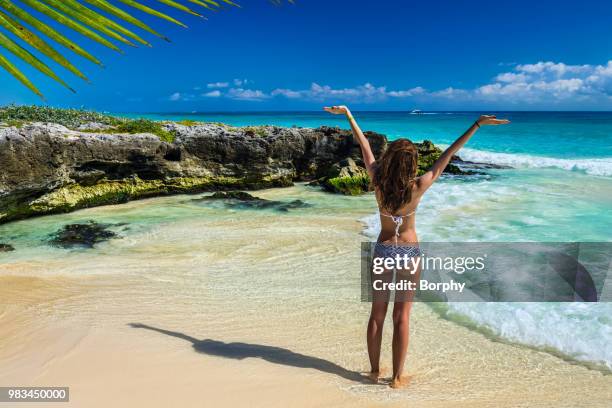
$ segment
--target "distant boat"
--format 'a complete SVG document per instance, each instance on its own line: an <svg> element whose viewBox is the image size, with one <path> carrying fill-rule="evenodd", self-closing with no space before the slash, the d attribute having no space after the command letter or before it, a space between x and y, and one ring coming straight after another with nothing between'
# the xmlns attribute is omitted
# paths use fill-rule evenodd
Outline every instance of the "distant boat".
<svg viewBox="0 0 612 408"><path fill-rule="evenodd" d="M421 115L424 113L420 110L418 109L414 109L409 113L412 114L417 115Z"/></svg>

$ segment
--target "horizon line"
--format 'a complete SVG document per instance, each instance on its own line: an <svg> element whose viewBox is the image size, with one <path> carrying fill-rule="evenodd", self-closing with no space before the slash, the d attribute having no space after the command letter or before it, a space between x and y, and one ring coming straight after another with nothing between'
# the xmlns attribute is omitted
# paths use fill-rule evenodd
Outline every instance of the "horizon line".
<svg viewBox="0 0 612 408"><path fill-rule="evenodd" d="M99 111L117 114L187 114L191 115L198 114L226 114L230 113L234 114L257 113L323 113L323 110L311 110L306 109L302 110L204 110L200 111L196 110L186 111L113 111L103 110ZM612 110L528 110L482 109L476 109L472 110L420 110L421 113L475 113L492 112L515 113L612 113ZM368 113L413 113L413 110L359 110L352 110L353 112Z"/></svg>

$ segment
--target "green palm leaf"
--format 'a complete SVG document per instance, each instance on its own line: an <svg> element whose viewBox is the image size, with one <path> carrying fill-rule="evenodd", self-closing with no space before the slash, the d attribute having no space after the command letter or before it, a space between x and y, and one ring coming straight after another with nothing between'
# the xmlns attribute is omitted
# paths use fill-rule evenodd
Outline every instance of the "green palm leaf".
<svg viewBox="0 0 612 408"><path fill-rule="evenodd" d="M87 13L71 8L68 4L70 0L41 0L51 6L85 25L90 27L112 38L130 46L135 46L134 44L112 30L109 29L103 24L99 15L97 19L90 18ZM27 2L38 2L38 0L23 0Z"/></svg>
<svg viewBox="0 0 612 408"><path fill-rule="evenodd" d="M28 88L33 92L39 96L44 99L43 95L25 75L20 71L8 60L0 53L0 66L7 71Z"/></svg>
<svg viewBox="0 0 612 408"><path fill-rule="evenodd" d="M117 32L131 38L140 43L147 46L151 46L151 44L136 34L112 20L84 6L76 0L62 0L61 3L66 3L66 5L73 9L77 14L81 13L89 19L94 21L104 27L108 27L116 32ZM48 0L44 0L48 2Z"/></svg>
<svg viewBox="0 0 612 408"><path fill-rule="evenodd" d="M106 39L87 27L67 17L63 14L37 0L21 0L26 4L62 24L74 30L90 39L118 52L123 53L119 48Z"/></svg>
<svg viewBox="0 0 612 408"><path fill-rule="evenodd" d="M173 18L144 5L136 1L132 0L118 0L127 5L147 13L166 20L181 26L187 29L187 25Z"/></svg>
<svg viewBox="0 0 612 408"><path fill-rule="evenodd" d="M55 80L74 92L75 91L71 88L52 71L49 67L28 51L0 32L0 46L6 49L21 59L34 67L41 72Z"/></svg>
<svg viewBox="0 0 612 408"><path fill-rule="evenodd" d="M206 8L210 10L216 11L215 7L219 7L219 4L211 0L210 0L207 2L202 1L198 0L189 0L190 2ZM210 6L215 6L213 7Z"/></svg>
<svg viewBox="0 0 612 408"><path fill-rule="evenodd" d="M87 77L52 47L38 36L24 26L20 24L9 16L0 11L0 25L30 45L34 48L82 79L88 82Z"/></svg>
<svg viewBox="0 0 612 408"><path fill-rule="evenodd" d="M141 21L135 18L131 15L123 10L113 5L105 0L84 0L88 3L100 9L140 28L156 36L165 39L163 40L169 41L168 38L160 34Z"/></svg>
<svg viewBox="0 0 612 408"><path fill-rule="evenodd" d="M70 49L79 55L93 62L98 65L103 65L100 61L73 42L69 40L52 28L36 19L31 15L20 8L15 6L9 0L0 0L0 7L14 15L50 38L62 45Z"/></svg>
<svg viewBox="0 0 612 408"><path fill-rule="evenodd" d="M200 17L202 17L202 15L198 13L197 13L185 6L172 0L158 0L159 2L178 9L193 15Z"/></svg>
<svg viewBox="0 0 612 408"><path fill-rule="evenodd" d="M187 27L184 23L171 16L146 5L141 0L19 0L50 20L60 24L91 40L118 52L123 52L112 40L131 46L136 46L135 42L148 46L152 46L148 41L123 24L126 23L168 41L169 39L126 11L118 5L113 4L113 1L138 10L152 16L165 20L183 27ZM69 61L64 55L49 44L41 35L69 49L78 55L98 65L103 66L99 60L60 32L21 7L16 5L15 0L0 0L0 26L30 47L80 78L87 80L86 76ZM13 39L0 32L0 46L24 62L71 90L72 90L48 65ZM0 66L30 90L44 99L43 95L38 89L13 63L0 53ZM237 7L241 6L230 0L183 0L208 10L215 11L221 8L221 3ZM178 0L157 0L158 3L195 16L205 17ZM269 0L278 4L281 0ZM97 9L108 14L103 15ZM295 1L287 0L290 4ZM91 8L82 3L87 3Z"/></svg>

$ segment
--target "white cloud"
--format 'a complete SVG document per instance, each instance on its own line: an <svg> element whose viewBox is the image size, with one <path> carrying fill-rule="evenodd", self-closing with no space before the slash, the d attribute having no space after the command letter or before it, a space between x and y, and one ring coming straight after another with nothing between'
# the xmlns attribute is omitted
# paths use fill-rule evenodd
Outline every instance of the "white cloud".
<svg viewBox="0 0 612 408"><path fill-rule="evenodd" d="M375 86L370 83L351 88L334 88L330 86L313 83L308 90L278 89L272 91L272 96L283 96L291 99L332 100L368 103L380 101L389 98L418 98L422 100L453 100L519 103L554 103L575 98L596 100L605 99L612 102L612 60L605 65L572 65L547 61L530 64L515 65L512 71L499 73L492 81L471 89L456 88L451 86L440 90L428 91L421 86L406 90L390 90L385 86Z"/></svg>
<svg viewBox="0 0 612 408"><path fill-rule="evenodd" d="M447 87L447 88L429 93L430 96L450 99L465 98L469 98L469 91L459 88Z"/></svg>
<svg viewBox="0 0 612 408"><path fill-rule="evenodd" d="M230 85L229 84L228 82L216 82L212 83L208 83L207 85L207 88L211 89L216 88L226 88Z"/></svg>
<svg viewBox="0 0 612 408"><path fill-rule="evenodd" d="M545 62L541 61L535 64L529 64L517 65L515 69L518 71L533 74L552 74L558 77L561 77L567 74L577 74L588 71L592 68L590 65L567 65L563 63Z"/></svg>
<svg viewBox="0 0 612 408"><path fill-rule="evenodd" d="M256 90L239 88L233 88L228 91L227 96L233 99L239 100L254 101L260 101L266 99L270 97L270 95L266 94L260 90Z"/></svg>
<svg viewBox="0 0 612 408"><path fill-rule="evenodd" d="M369 83L352 88L347 88L335 89L326 85L324 86L314 83L311 86L309 96L314 99L324 100L331 99L341 99L350 101L373 102L385 99L387 95L386 86L377 87Z"/></svg>
<svg viewBox="0 0 612 408"><path fill-rule="evenodd" d="M328 85L321 85L317 83L312 83L309 89L301 90L294 90L282 88L275 89L271 93L272 96L283 96L287 98L294 99L300 98L320 101L334 99L338 99L352 101L373 102L385 99L387 95L386 87L377 87L369 83L352 88L334 88Z"/></svg>
<svg viewBox="0 0 612 408"><path fill-rule="evenodd" d="M475 88L471 96L478 99L489 100L502 97L510 102L543 103L549 104L574 99L597 101L598 100L612 100L612 60L605 65L570 65L548 61L531 64L517 65L513 72L507 72L497 75L492 83Z"/></svg>
<svg viewBox="0 0 612 408"><path fill-rule="evenodd" d="M520 82L524 81L527 77L524 73L520 73L506 72L507 73L502 73L497 75L495 78L496 81L501 82L511 83L516 82Z"/></svg>
<svg viewBox="0 0 612 408"><path fill-rule="evenodd" d="M295 91L290 89L276 88L278 89L274 89L271 93L272 96L276 96L281 95L287 98L291 99L295 99L303 97L303 93L300 91Z"/></svg>
<svg viewBox="0 0 612 408"><path fill-rule="evenodd" d="M394 91L390 91L386 94L392 97L402 98L406 97L410 97L423 94L427 92L426 91L423 87L418 86L420 87L415 87L411 89L407 90Z"/></svg>
<svg viewBox="0 0 612 408"><path fill-rule="evenodd" d="M612 60L602 65L571 65L560 62L542 61L531 64L508 64L500 65L505 72L499 72L491 81L485 82L472 88L457 88L450 85L444 89L428 90L419 86L407 89L390 89L386 86L375 85L369 82L352 87L338 88L313 82L309 88L301 89L277 88L268 92L263 90L246 88L245 84L252 82L245 79L234 79L231 83L221 82L208 84L207 88L214 88L210 92L202 93L201 97L223 97L245 101L260 101L273 98L284 98L295 100L341 103L374 103L394 99L411 99L419 103L448 101L454 103L469 103L478 102L509 105L518 104L532 104L542 106L553 106L558 103L589 103L593 106L612 107ZM195 100L193 95L176 92L170 96L170 100ZM228 88L223 94L218 88Z"/></svg>
<svg viewBox="0 0 612 408"><path fill-rule="evenodd" d="M609 95L612 95L612 61L609 61L607 65L601 66L597 66L595 70L586 78L586 84L602 91Z"/></svg>
<svg viewBox="0 0 612 408"><path fill-rule="evenodd" d="M218 90L215 90L202 94L202 96L209 97L211 97L216 98L221 96L221 92Z"/></svg>
<svg viewBox="0 0 612 408"><path fill-rule="evenodd" d="M277 88L271 92L271 96L282 96L291 99L295 99L300 98L314 100L322 100L341 99L349 101L370 102L374 102L386 99L387 97L402 98L410 97L425 94L426 90L421 87L416 87L406 90L388 91L386 86L376 86L370 83L366 83L352 88L334 88L328 85L321 85L317 83L312 83L310 89L300 90L295 90L283 88Z"/></svg>

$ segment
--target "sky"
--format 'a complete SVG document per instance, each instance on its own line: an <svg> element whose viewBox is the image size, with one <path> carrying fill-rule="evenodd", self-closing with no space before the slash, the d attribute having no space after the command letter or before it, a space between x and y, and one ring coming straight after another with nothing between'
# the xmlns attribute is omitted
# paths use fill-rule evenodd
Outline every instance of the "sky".
<svg viewBox="0 0 612 408"><path fill-rule="evenodd" d="M188 29L130 11L172 39L170 44L147 34L154 47L124 48L124 56L74 34L68 35L104 62L103 69L73 54L70 59L89 76L92 84L87 84L55 64L49 64L78 91L73 94L29 68L18 64L39 87L46 97L45 103L0 69L0 104L45 104L62 107L78 107L113 112L152 112L318 110L324 105L346 104L357 110L612 110L612 2L587 0L579 2L538 0L490 1L423 0L419 1L297 0L295 5L274 6L265 0L241 0L242 8L227 8L215 13L204 12L208 20L174 11L159 3L144 0L188 24Z"/></svg>

